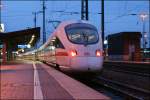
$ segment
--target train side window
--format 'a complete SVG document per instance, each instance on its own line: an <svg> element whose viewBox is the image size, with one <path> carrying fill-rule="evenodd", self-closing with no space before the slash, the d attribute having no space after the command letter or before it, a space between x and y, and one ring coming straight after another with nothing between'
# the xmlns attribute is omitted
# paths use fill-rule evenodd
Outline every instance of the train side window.
<svg viewBox="0 0 150 100"><path fill-rule="evenodd" d="M56 48L63 48L64 50L64 45L62 43L59 39L59 38L56 37L55 42L56 43L54 43Z"/></svg>
<svg viewBox="0 0 150 100"><path fill-rule="evenodd" d="M47 45L47 48L46 46L47 51L50 51L55 49L55 47L52 41Z"/></svg>

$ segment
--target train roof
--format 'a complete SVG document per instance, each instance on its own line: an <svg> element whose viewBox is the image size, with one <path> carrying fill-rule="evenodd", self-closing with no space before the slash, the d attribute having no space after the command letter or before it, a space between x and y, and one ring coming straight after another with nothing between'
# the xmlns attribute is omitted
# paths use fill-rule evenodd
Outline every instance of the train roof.
<svg viewBox="0 0 150 100"><path fill-rule="evenodd" d="M50 35L48 39L38 50L42 50L50 41L53 37L54 35L55 37L55 33L60 29L63 28L68 25L70 24L77 23L84 23L94 25L88 21L82 20L68 20L66 21L62 21L57 27Z"/></svg>
<svg viewBox="0 0 150 100"><path fill-rule="evenodd" d="M58 26L58 29L60 27L64 27L68 25L69 24L78 23L82 23L91 24L93 24L88 21L82 20L68 20L70 21L65 21L61 22Z"/></svg>

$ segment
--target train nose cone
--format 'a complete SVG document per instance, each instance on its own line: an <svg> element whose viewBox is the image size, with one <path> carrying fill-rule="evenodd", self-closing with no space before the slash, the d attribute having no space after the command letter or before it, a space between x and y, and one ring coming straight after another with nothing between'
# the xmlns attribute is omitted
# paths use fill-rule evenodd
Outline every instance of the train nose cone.
<svg viewBox="0 0 150 100"><path fill-rule="evenodd" d="M93 71L100 70L102 66L103 60L102 62L102 58L92 57L76 57L71 59L71 64L70 64L72 68L72 69L82 71Z"/></svg>
<svg viewBox="0 0 150 100"><path fill-rule="evenodd" d="M88 70L88 68L87 59L84 57L75 57L71 59L71 63L70 64L72 68L72 69L77 70Z"/></svg>

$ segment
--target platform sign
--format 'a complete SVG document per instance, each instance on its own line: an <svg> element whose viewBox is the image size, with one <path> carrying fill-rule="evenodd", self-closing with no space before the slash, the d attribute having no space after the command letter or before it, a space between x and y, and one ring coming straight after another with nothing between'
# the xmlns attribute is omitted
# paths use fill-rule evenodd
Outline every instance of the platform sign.
<svg viewBox="0 0 150 100"><path fill-rule="evenodd" d="M26 48L30 48L31 45L27 44L29 45L18 45L18 48L25 49Z"/></svg>
<svg viewBox="0 0 150 100"><path fill-rule="evenodd" d="M21 49L27 48L27 45L18 45L18 48L23 48Z"/></svg>

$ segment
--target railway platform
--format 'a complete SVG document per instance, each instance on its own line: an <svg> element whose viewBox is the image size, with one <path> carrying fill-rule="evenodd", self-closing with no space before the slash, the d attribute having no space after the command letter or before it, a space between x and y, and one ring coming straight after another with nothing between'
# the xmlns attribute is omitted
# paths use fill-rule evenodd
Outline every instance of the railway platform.
<svg viewBox="0 0 150 100"><path fill-rule="evenodd" d="M110 98L92 89L81 83L58 71L51 67L39 62L27 61L17 61L13 62L4 64L1 64L0 69L1 70L0 73L0 98L1 100L10 99L19 99L17 100L26 99L32 99L36 100L38 99L42 100L61 99L101 99L106 100L110 99Z"/></svg>

